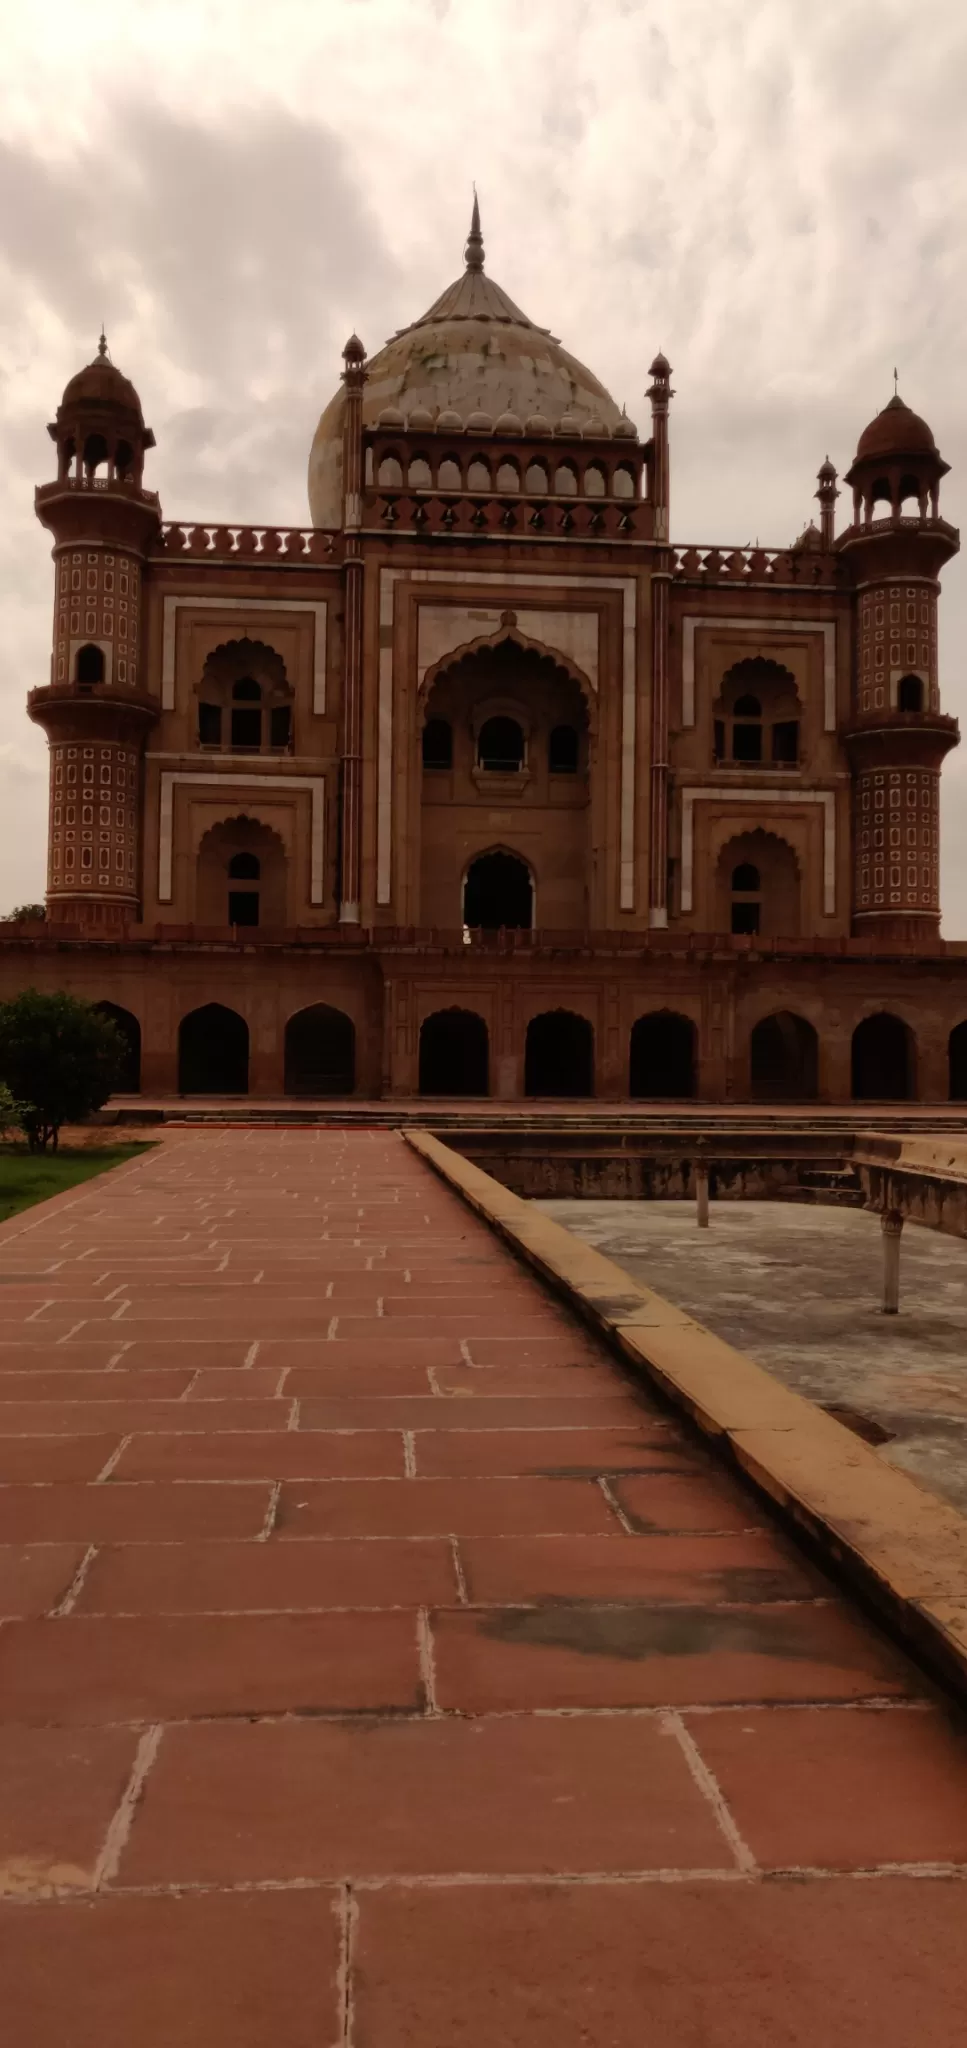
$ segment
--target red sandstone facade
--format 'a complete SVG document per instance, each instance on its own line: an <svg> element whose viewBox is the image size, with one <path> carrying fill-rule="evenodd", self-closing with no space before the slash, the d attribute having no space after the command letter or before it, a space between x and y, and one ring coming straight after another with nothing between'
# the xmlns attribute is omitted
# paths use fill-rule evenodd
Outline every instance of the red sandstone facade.
<svg viewBox="0 0 967 2048"><path fill-rule="evenodd" d="M0 986L63 986L125 1012L135 1081L147 1092L584 1094L706 1097L967 1097L967 961L939 938L938 803L940 765L959 733L939 706L937 580L959 537L939 513L942 462L930 430L896 395L863 433L851 469L852 523L836 534L836 471L819 470L819 518L790 549L681 547L669 538L669 363L651 364L650 431L643 438L600 383L486 277L476 211L462 277L370 361L355 336L310 453L310 526L278 529L169 524L142 474L152 440L135 390L101 351L69 384L52 426L58 477L37 491L37 514L54 537L55 603L51 679L28 700L51 745L47 926L7 928L0 950Z"/></svg>

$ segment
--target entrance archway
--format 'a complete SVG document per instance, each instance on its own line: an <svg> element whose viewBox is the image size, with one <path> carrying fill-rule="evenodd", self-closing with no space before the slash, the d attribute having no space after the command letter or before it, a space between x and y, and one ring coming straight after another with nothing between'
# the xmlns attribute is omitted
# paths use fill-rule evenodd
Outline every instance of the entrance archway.
<svg viewBox="0 0 967 2048"><path fill-rule="evenodd" d="M949 1098L953 1101L967 1101L967 1019L955 1027L950 1033L948 1042Z"/></svg>
<svg viewBox="0 0 967 2048"><path fill-rule="evenodd" d="M355 1084L355 1030L352 1020L342 1012L323 1003L304 1008L289 1018L285 1028L284 1051L284 1084L286 1095L339 1096L352 1094Z"/></svg>
<svg viewBox="0 0 967 2048"><path fill-rule="evenodd" d="M818 1039L814 1026L797 1014L782 1010L760 1020L752 1030L750 1041L750 1075L751 1093L755 1099L770 1101L814 1101L818 1091Z"/></svg>
<svg viewBox="0 0 967 2048"><path fill-rule="evenodd" d="M469 865L464 886L463 923L468 929L532 929L534 902L531 874L525 862L517 856L501 851L495 851L480 856Z"/></svg>
<svg viewBox="0 0 967 2048"><path fill-rule="evenodd" d="M179 1029L179 1093L184 1094L248 1094L249 1031L245 1020L236 1012L218 1003L211 1003L194 1010L182 1019Z"/></svg>
<svg viewBox="0 0 967 2048"><path fill-rule="evenodd" d="M452 1097L488 1096L489 1092L489 1047L487 1024L478 1014L458 1008L450 1008L432 1014L424 1020L420 1033L419 1056L419 1094Z"/></svg>
<svg viewBox="0 0 967 2048"><path fill-rule="evenodd" d="M854 1100L879 1101L904 1101L912 1099L914 1092L915 1057L915 1039L910 1027L893 1013L880 1012L863 1019L854 1032L852 1042L852 1095Z"/></svg>
<svg viewBox="0 0 967 2048"><path fill-rule="evenodd" d="M565 1010L556 1010L535 1016L527 1026L525 1053L525 1094L530 1097L560 1098L591 1097L594 1093L594 1037L592 1024L583 1017Z"/></svg>
<svg viewBox="0 0 967 2048"><path fill-rule="evenodd" d="M631 1029L629 1091L632 1098L671 1099L687 1099L694 1096L696 1083L696 1029L691 1019L668 1010L641 1015Z"/></svg>
<svg viewBox="0 0 967 2048"><path fill-rule="evenodd" d="M129 1011L108 1001L101 1001L92 1005L96 1011L115 1025L123 1042L123 1056L115 1086L115 1093L139 1093L141 1086L141 1028L138 1019Z"/></svg>

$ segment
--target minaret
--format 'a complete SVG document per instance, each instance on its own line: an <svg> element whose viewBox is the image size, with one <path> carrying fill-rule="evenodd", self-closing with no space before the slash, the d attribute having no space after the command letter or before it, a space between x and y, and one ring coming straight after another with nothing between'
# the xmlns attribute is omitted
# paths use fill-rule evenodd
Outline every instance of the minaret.
<svg viewBox="0 0 967 2048"><path fill-rule="evenodd" d="M667 554L670 491L668 419L671 367L663 353L658 352L650 367L652 382L648 390L652 413L652 440L650 490L653 507L655 541L666 545L666 555L657 562L652 577L652 700L649 873L649 923L652 928L666 929L669 915L668 830L669 740L669 597L671 570Z"/></svg>
<svg viewBox="0 0 967 2048"><path fill-rule="evenodd" d="M895 394L860 436L855 459L844 480L853 490L853 522L834 544L845 560L856 592L855 665L851 719L843 734L853 774L853 934L914 948L939 936L939 776L944 756L959 740L957 721L941 713L937 667L937 607L940 568L959 550L959 534L939 515L939 486L950 466L940 458L930 427Z"/></svg>
<svg viewBox="0 0 967 2048"><path fill-rule="evenodd" d="M354 332L343 349L346 400L343 433L343 496L345 617L341 770L340 887L339 922L347 924L360 923L362 855L363 565L361 542L363 475L363 394L367 375L365 346Z"/></svg>
<svg viewBox="0 0 967 2048"><path fill-rule="evenodd" d="M835 537L835 505L840 494L837 485L837 471L827 455L817 474L818 489L814 495L820 504L820 534L825 549L832 549Z"/></svg>
<svg viewBox="0 0 967 2048"><path fill-rule="evenodd" d="M57 478L34 493L37 516L54 535L55 609L50 683L29 693L28 713L47 733L51 757L47 900L50 919L116 928L139 918L142 757L145 739L161 708L140 677L143 562L161 524L159 498L141 487L145 451L155 445L135 389L111 362L102 332L96 357L69 382L49 433L57 448Z"/></svg>

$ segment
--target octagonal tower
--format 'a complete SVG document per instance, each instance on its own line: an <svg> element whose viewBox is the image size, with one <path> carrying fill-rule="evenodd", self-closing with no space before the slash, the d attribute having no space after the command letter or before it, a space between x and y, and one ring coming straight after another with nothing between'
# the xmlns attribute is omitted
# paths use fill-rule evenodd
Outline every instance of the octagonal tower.
<svg viewBox="0 0 967 2048"><path fill-rule="evenodd" d="M28 695L28 715L45 729L51 753L47 899L50 918L113 927L139 915L141 767L145 738L160 708L140 676L143 561L160 528L160 501L142 485L145 452L155 444L134 387L111 362L103 333L95 359L70 380L48 431L57 448L57 478L35 491L36 515L54 536L55 610L50 682Z"/></svg>

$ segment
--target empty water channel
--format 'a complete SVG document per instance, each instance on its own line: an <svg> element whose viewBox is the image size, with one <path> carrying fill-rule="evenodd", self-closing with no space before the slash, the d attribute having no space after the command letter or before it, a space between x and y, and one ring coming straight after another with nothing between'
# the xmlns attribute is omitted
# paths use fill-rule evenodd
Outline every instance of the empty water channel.
<svg viewBox="0 0 967 2048"><path fill-rule="evenodd" d="M916 1476L926 1486L967 1511L967 1242L907 1223L902 1233L900 1313L889 1317L882 1314L882 1256L880 1218L861 1209L760 1201L711 1202L710 1228L699 1231L693 1201L543 1199L536 1205L808 1398L839 1411L870 1440L878 1441L879 1455Z"/></svg>

